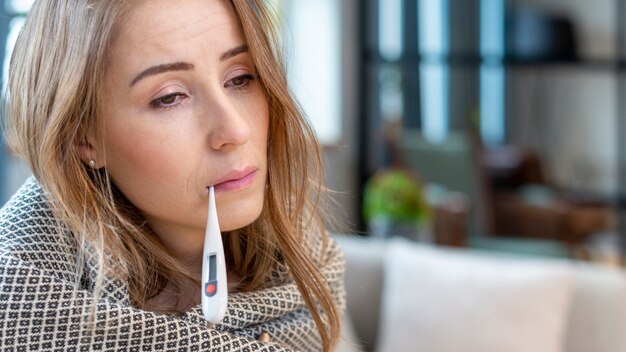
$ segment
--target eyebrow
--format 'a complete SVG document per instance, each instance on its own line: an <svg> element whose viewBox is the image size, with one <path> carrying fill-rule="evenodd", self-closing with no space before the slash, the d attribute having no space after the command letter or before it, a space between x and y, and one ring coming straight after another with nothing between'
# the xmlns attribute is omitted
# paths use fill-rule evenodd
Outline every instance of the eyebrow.
<svg viewBox="0 0 626 352"><path fill-rule="evenodd" d="M220 62L222 62L238 55L249 51L248 45L244 44L237 47L231 49L223 53L219 58Z"/></svg>
<svg viewBox="0 0 626 352"><path fill-rule="evenodd" d="M188 71L194 69L194 65L189 63L181 62L177 62L175 63L171 63L158 65L150 67L146 69L141 72L131 81L130 85L131 87L136 84L140 80L149 76L160 74L165 72L174 71ZM238 55L249 51L248 46L244 44L228 50L220 55L219 59L221 63L222 62Z"/></svg>
<svg viewBox="0 0 626 352"><path fill-rule="evenodd" d="M193 64L182 62L172 63L159 65L150 67L146 69L140 73L131 81L130 85L131 87L139 81L144 78L149 76L171 71L184 71L193 70L194 66Z"/></svg>

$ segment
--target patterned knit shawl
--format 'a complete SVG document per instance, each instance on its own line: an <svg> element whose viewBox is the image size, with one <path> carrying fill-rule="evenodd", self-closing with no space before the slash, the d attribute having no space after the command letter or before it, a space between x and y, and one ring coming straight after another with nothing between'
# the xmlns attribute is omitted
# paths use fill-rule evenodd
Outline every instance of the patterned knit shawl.
<svg viewBox="0 0 626 352"><path fill-rule="evenodd" d="M213 325L204 320L199 305L179 316L161 314L131 307L126 285L120 279L107 279L96 307L94 324L91 331L83 322L92 309L93 293L85 284L78 290L74 289L76 278L76 243L69 231L54 217L40 184L31 177L0 211L0 351L30 350L79 351L103 350L110 351L286 351L290 350L321 351L319 334L300 293L293 281L283 282L254 292L230 294L227 315L221 323ZM344 306L344 260L341 252L331 239L320 267L341 310ZM269 333L272 342L265 343L255 340L263 332ZM96 270L87 262L86 268L92 275Z"/></svg>

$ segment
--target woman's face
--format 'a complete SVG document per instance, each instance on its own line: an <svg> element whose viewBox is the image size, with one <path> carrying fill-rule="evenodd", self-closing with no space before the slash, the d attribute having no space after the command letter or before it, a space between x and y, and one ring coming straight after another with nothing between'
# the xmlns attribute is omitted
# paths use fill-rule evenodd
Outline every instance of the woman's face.
<svg viewBox="0 0 626 352"><path fill-rule="evenodd" d="M267 170L267 147L269 116L267 100L256 78L256 71L234 11L226 0L150 0L137 3L121 24L112 46L103 90L104 162L97 165L106 167L117 187L142 212L151 228L161 236L175 236L179 233L204 231L208 199L207 187L215 184L219 221L223 231L240 228L254 222L262 210Z"/></svg>

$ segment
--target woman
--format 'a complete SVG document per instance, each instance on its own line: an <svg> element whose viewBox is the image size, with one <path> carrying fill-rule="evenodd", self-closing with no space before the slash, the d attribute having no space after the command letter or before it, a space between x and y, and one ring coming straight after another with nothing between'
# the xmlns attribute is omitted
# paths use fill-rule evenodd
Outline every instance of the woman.
<svg viewBox="0 0 626 352"><path fill-rule="evenodd" d="M181 350L332 350L337 343L340 314L343 304L343 255L326 235L320 202L322 197L319 145L289 93L271 16L262 0L147 0L143 1L61 0L36 2L17 41L10 65L6 104L6 136L13 149L29 163L34 175L0 212L0 346L4 348L27 346L32 349ZM215 186L219 221L222 231L231 293L227 315L221 323L212 325L203 319L200 307L200 278L208 186Z"/></svg>

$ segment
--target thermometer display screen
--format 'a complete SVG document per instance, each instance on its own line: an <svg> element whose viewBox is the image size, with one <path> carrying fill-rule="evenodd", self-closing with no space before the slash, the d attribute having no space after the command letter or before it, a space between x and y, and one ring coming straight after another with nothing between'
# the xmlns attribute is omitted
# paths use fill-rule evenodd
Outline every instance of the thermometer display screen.
<svg viewBox="0 0 626 352"><path fill-rule="evenodd" d="M211 254L209 258L209 280L216 280L217 272L216 254Z"/></svg>
<svg viewBox="0 0 626 352"><path fill-rule="evenodd" d="M208 258L209 272L209 276L207 281L205 285L205 293L209 298L215 295L217 291L217 259L216 254L211 254Z"/></svg>

